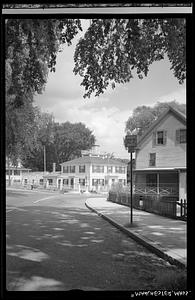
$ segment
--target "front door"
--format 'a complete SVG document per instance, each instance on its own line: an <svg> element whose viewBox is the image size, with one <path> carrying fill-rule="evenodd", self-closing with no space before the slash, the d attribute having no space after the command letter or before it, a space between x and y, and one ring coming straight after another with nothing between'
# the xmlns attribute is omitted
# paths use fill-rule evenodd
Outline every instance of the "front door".
<svg viewBox="0 0 195 300"><path fill-rule="evenodd" d="M70 181L71 188L74 188L74 178L71 178Z"/></svg>

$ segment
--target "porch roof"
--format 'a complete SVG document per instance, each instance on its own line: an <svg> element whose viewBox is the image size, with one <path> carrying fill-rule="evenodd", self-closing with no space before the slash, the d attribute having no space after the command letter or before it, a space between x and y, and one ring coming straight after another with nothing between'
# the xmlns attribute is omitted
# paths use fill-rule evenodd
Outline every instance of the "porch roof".
<svg viewBox="0 0 195 300"><path fill-rule="evenodd" d="M170 171L175 172L181 170L186 170L186 167L174 167L170 168L170 167L168 168L152 168L138 169L134 169L133 172L157 172Z"/></svg>

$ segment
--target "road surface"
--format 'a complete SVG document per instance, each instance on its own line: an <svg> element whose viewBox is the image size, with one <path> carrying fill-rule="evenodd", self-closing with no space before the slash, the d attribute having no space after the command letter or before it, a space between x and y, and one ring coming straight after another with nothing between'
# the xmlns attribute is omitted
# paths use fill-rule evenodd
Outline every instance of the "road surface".
<svg viewBox="0 0 195 300"><path fill-rule="evenodd" d="M86 196L32 191L15 191L11 190L6 192L6 282L7 290L12 291L43 291L58 290L65 291L75 289L80 289L85 291L114 290L131 290L150 289L155 288L155 275L163 271L175 269L175 267L171 266L125 235L106 221L87 209L85 205Z"/></svg>

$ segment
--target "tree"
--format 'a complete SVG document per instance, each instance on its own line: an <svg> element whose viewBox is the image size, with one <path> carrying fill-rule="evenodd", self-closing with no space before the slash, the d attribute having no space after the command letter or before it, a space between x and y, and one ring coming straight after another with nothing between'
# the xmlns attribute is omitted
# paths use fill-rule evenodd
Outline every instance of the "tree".
<svg viewBox="0 0 195 300"><path fill-rule="evenodd" d="M26 155L32 150L32 148L36 147L37 132L37 128L36 119L37 109L27 102L21 107L17 108L16 107L13 113L12 107L8 104L6 104L6 140L5 138L6 144L6 155L9 162L17 166L18 159L25 151Z"/></svg>
<svg viewBox="0 0 195 300"><path fill-rule="evenodd" d="M42 93L46 83L49 70L55 72L56 58L57 52L61 50L61 45L64 44L70 45L72 40L81 28L80 20L74 19L15 19L5 19L5 73L6 95L6 155L17 157L22 150L20 147L23 142L23 138L21 135L21 128L25 128L26 124L30 124L34 113L33 102L33 97L35 93ZM27 141L30 136L26 130L23 130L23 135L27 134L25 138ZM20 151L15 151L20 148Z"/></svg>
<svg viewBox="0 0 195 300"><path fill-rule="evenodd" d="M157 102L157 103L154 107L146 106L138 106L135 110L134 108L133 113L131 117L127 120L126 125L125 131L128 132L136 134L141 135L143 134L145 130L147 130L156 119L170 106L180 111L185 114L186 112L186 106L185 104L181 104L175 101L172 101L168 102Z"/></svg>
<svg viewBox="0 0 195 300"><path fill-rule="evenodd" d="M34 171L41 171L43 170L44 162L43 156L44 146L49 150L47 154L47 158L52 155L54 138L53 134L54 128L54 119L53 115L48 113L44 113L39 110L37 110L36 118L35 122L36 126L36 147L33 147L29 148L27 143L24 146L24 150L21 156L21 159L24 166L30 168Z"/></svg>
<svg viewBox="0 0 195 300"><path fill-rule="evenodd" d="M57 123L55 125L54 141L56 154L56 162L58 165L61 163L81 156L81 151L84 150L89 150L95 143L95 136L93 135L91 130L90 130L82 123L81 122L73 124L69 122L66 122L61 124Z"/></svg>
<svg viewBox="0 0 195 300"><path fill-rule="evenodd" d="M73 159L81 155L81 150L86 150L90 149L95 143L95 138L91 131L82 123L74 123L66 122L61 124L53 122L51 115L46 114L42 119L42 123L39 127L38 136L39 146L31 152L31 155L25 156L22 161L23 165L30 168L34 171L43 171L44 162L43 159L43 145L46 149L46 159L47 171L52 171L52 167L54 162L56 163L56 170L60 170L60 163Z"/></svg>
<svg viewBox="0 0 195 300"><path fill-rule="evenodd" d="M74 72L84 78L81 84L85 89L84 97L90 97L93 92L97 96L103 93L110 84L114 88L116 83L125 83L130 81L136 73L140 79L147 75L149 70L149 66L155 61L163 59L166 53L169 58L174 75L179 81L179 83L183 83L186 77L186 49L185 40L186 42L185 18L171 18L167 19L92 19L91 24L88 29L83 38L80 39L76 47L74 58L75 63Z"/></svg>

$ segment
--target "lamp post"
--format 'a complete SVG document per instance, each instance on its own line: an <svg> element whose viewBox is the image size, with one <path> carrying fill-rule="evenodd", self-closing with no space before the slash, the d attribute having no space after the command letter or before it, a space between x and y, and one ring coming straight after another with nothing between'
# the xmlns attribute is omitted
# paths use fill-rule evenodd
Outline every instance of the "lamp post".
<svg viewBox="0 0 195 300"><path fill-rule="evenodd" d="M133 196L133 179L132 172L133 174L132 168L133 162L132 153L135 152L137 144L137 135L132 135L128 134L125 136L124 143L126 148L128 149L128 153L130 153L130 186L130 224L134 223L133 222L133 206L132 202Z"/></svg>

